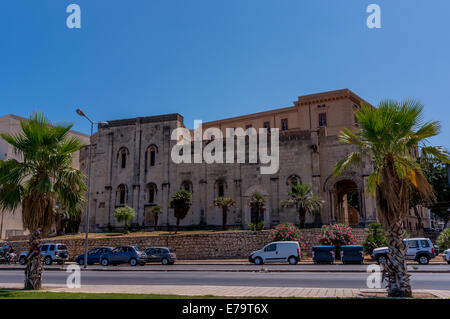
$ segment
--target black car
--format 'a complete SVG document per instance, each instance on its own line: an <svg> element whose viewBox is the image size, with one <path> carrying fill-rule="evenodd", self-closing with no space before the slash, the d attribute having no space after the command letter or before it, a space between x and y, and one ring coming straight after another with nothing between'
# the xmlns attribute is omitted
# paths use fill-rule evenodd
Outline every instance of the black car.
<svg viewBox="0 0 450 319"><path fill-rule="evenodd" d="M176 255L173 250L170 249L165 247L150 247L144 250L147 256L147 262L160 262L164 265L170 264L169 265L175 264L174 263L176 259Z"/></svg>

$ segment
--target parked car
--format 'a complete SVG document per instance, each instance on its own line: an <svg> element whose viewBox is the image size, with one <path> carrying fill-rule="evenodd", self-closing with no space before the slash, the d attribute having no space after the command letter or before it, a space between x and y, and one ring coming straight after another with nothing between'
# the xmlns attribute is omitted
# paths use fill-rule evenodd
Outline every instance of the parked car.
<svg viewBox="0 0 450 319"><path fill-rule="evenodd" d="M443 255L443 259L446 261L447 261L448 264L450 264L450 249L448 249L444 251Z"/></svg>
<svg viewBox="0 0 450 319"><path fill-rule="evenodd" d="M87 263L89 264L100 263L100 257L104 254L111 252L113 248L111 247L97 247L88 251L87 258ZM85 257L84 259L85 254L81 254L76 257L75 261L80 265L84 265Z"/></svg>
<svg viewBox="0 0 450 319"><path fill-rule="evenodd" d="M54 261L61 265L67 260L69 256L68 251L66 245L59 243L43 243L40 248L42 257L44 261L45 265L51 265ZM22 252L19 256L19 263L23 266L28 255L28 252Z"/></svg>
<svg viewBox="0 0 450 319"><path fill-rule="evenodd" d="M165 247L150 247L144 250L147 256L147 262L160 262L164 265L170 264L168 265L170 265L174 264L176 259L176 255L173 250L170 249Z"/></svg>
<svg viewBox="0 0 450 319"><path fill-rule="evenodd" d="M432 243L429 238L409 238L404 240L406 246L407 244L406 260L414 260L421 264L428 264L430 259L435 258L435 251ZM385 263L387 259L388 247L375 248L372 254L372 259L376 259L379 264Z"/></svg>
<svg viewBox="0 0 450 319"><path fill-rule="evenodd" d="M250 254L248 258L250 262L257 265L261 265L266 262L287 262L292 265L297 264L301 257L300 247L298 242L294 241L279 241L277 242L273 242L267 245L263 248L259 250L255 251Z"/></svg>
<svg viewBox="0 0 450 319"><path fill-rule="evenodd" d="M137 264L144 265L147 260L147 256L145 252L141 251L138 247L134 246L119 246L110 251L100 256L100 262L102 266L108 266L109 264L116 265L125 263L129 263L132 266L136 266Z"/></svg>

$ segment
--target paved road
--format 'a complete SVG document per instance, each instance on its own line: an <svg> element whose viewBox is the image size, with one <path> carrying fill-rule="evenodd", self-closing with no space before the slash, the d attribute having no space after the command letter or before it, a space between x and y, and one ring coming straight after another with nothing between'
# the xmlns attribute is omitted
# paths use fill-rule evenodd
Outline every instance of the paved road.
<svg viewBox="0 0 450 319"><path fill-rule="evenodd" d="M143 272L129 271L112 272L106 271L82 271L81 284L90 285L194 285L217 286L238 286L261 287L294 287L327 288L366 288L367 273L323 273L311 272L307 273L251 272L212 272L204 271L192 272L186 271L172 272L150 271ZM450 290L450 273L413 273L412 278L413 289L437 289ZM17 270L0 271L0 288L2 283L14 283L19 284L23 282L23 271ZM65 285L68 273L61 271L46 271L44 275L44 284L58 284Z"/></svg>
<svg viewBox="0 0 450 319"><path fill-rule="evenodd" d="M174 265L148 264L144 266L138 266L132 267L126 264L117 266L111 266L103 267L99 265L89 265L87 269L92 270L122 271L126 270L131 271L190 271L194 272L203 271L216 271L239 272L258 272L262 270L266 270L272 272L331 272L366 272L368 264L360 265L345 265L341 264L329 265L300 264L296 265L280 264L265 264L261 266L257 266L249 263L233 264L211 264L179 263ZM446 272L450 273L450 265L444 264L416 265L407 265L410 272ZM15 270L24 269L24 266L16 265L1 265L0 270L17 269ZM45 266L48 270L62 269L62 267L57 265Z"/></svg>

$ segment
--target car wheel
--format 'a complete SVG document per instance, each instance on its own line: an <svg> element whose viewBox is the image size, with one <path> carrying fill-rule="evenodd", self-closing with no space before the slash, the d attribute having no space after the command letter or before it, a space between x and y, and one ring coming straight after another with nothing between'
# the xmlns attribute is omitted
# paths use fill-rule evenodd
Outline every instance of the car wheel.
<svg viewBox="0 0 450 319"><path fill-rule="evenodd" d="M429 263L429 259L428 256L424 255L420 255L422 256L419 256L418 261L419 264L424 265L428 264Z"/></svg>
<svg viewBox="0 0 450 319"><path fill-rule="evenodd" d="M44 260L45 265L51 265L53 261L52 261L51 257L47 256Z"/></svg>
<svg viewBox="0 0 450 319"><path fill-rule="evenodd" d="M108 259L104 258L106 259L102 259L101 264L103 266L108 266L109 264L109 263Z"/></svg>
<svg viewBox="0 0 450 319"><path fill-rule="evenodd" d="M80 258L78 261L79 266L80 265L84 265L84 258Z"/></svg>
<svg viewBox="0 0 450 319"><path fill-rule="evenodd" d="M134 258L132 258L129 260L129 264L132 266L136 266L137 264L137 260Z"/></svg>
<svg viewBox="0 0 450 319"><path fill-rule="evenodd" d="M387 257L384 255L380 255L382 256L377 257L377 263L380 264L386 264L387 260Z"/></svg>
<svg viewBox="0 0 450 319"><path fill-rule="evenodd" d="M288 258L288 261L290 265L296 265L298 262L297 258L293 256L292 256Z"/></svg>
<svg viewBox="0 0 450 319"><path fill-rule="evenodd" d="M25 257L21 256L19 259L19 263L20 265L24 265L25 263Z"/></svg>
<svg viewBox="0 0 450 319"><path fill-rule="evenodd" d="M167 258L163 258L161 261L161 262L163 265L167 265L169 262Z"/></svg>
<svg viewBox="0 0 450 319"><path fill-rule="evenodd" d="M257 256L254 260L255 265L262 265L263 263L263 262L262 258L258 257Z"/></svg>

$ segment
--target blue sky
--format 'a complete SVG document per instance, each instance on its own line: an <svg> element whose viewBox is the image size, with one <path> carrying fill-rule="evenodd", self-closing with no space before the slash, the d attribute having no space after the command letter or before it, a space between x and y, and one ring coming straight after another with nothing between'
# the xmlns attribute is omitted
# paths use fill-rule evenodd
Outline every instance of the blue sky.
<svg viewBox="0 0 450 319"><path fill-rule="evenodd" d="M441 135L431 142L450 148L450 1L354 0L279 0L128 0L47 0L31 1L1 0L0 5L0 114L15 114L27 117L35 110L42 111L53 121L74 122L76 130L88 133L89 125L74 113L79 106L96 121L179 112L184 116L186 126L193 127L193 119L212 120L288 106L300 95L344 88L348 88L373 104L384 98L402 99L408 97L424 102L426 120L440 120L443 127ZM66 28L66 8L71 2L81 6L82 28L78 30ZM382 29L366 28L366 6L376 2L381 8Z"/></svg>

